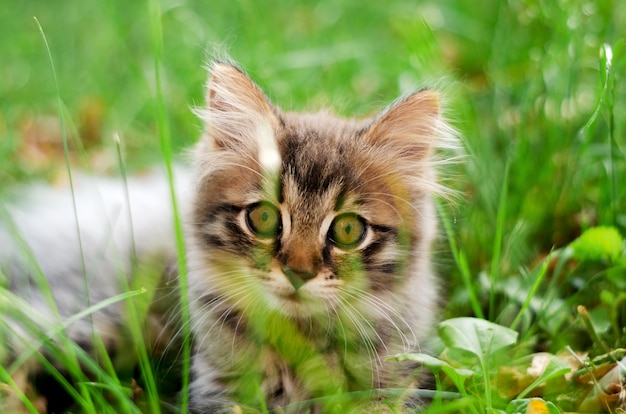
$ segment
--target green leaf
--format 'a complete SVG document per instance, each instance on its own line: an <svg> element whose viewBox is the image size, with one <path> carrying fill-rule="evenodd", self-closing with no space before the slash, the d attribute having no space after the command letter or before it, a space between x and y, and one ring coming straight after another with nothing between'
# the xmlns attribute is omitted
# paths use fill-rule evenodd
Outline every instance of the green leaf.
<svg viewBox="0 0 626 414"><path fill-rule="evenodd" d="M417 353L408 353L388 358L388 360L405 361L416 361L430 369L433 373L437 374L441 370L456 383L456 380L463 380L468 377L474 375L473 371L467 369L454 367L447 362L427 354Z"/></svg>
<svg viewBox="0 0 626 414"><path fill-rule="evenodd" d="M606 272L606 276L607 280L611 282L615 287L618 292L622 291L626 291L626 258L621 258L618 262L616 266L609 268Z"/></svg>
<svg viewBox="0 0 626 414"><path fill-rule="evenodd" d="M623 249L622 244L623 240L618 230L613 227L607 226L599 226L587 230L577 239L571 243L574 253L574 257L581 261L608 261L612 262L617 261L622 254Z"/></svg>
<svg viewBox="0 0 626 414"><path fill-rule="evenodd" d="M447 347L468 352L474 355L483 363L485 355L490 355L515 344L517 340L518 333L513 330L482 319L464 317L446 320L439 324L438 328L439 334L442 340Z"/></svg>

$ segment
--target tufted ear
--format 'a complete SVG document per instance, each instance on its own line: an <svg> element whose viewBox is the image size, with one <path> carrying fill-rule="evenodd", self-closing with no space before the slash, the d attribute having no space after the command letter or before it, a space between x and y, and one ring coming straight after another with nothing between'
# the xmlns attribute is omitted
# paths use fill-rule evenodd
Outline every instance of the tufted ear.
<svg viewBox="0 0 626 414"><path fill-rule="evenodd" d="M238 152L245 151L256 154L260 148L264 147L265 141L274 141L274 131L279 124L279 120L271 104L256 84L237 67L223 62L215 62L211 65L207 91L207 108L199 113L205 124L204 145L214 150L234 150Z"/></svg>
<svg viewBox="0 0 626 414"><path fill-rule="evenodd" d="M376 118L365 133L364 139L372 146L384 146L401 157L417 161L428 158L434 149L441 126L439 98L438 94L431 90L423 90L398 101Z"/></svg>

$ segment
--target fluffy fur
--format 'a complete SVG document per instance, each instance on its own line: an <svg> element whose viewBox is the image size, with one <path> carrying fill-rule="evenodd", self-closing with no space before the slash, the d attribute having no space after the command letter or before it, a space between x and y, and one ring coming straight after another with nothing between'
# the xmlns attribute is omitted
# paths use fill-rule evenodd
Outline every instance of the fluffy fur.
<svg viewBox="0 0 626 414"><path fill-rule="evenodd" d="M427 89L401 99L376 118L358 120L342 119L326 112L311 114L286 113L271 105L256 85L238 68L218 62L212 68L207 94L208 106L201 114L207 129L195 152L198 178L188 232L190 300L195 346L191 405L194 412L214 411L232 401L251 407L278 407L343 392L417 386L414 367L384 360L387 356L418 349L433 323L439 297L428 254L437 228L432 195L441 189L436 182L433 164L435 148L450 139L450 130L441 117L437 93ZM246 210L258 203L269 203L278 210L282 226L275 236L267 239L255 235L246 221ZM361 218L367 230L357 246L342 248L330 238L335 218L347 213Z"/></svg>
<svg viewBox="0 0 626 414"><path fill-rule="evenodd" d="M433 195L443 190L436 180L437 148L454 142L452 131L442 118L438 94L427 89L402 98L374 118L345 120L330 113L286 113L272 105L249 77L233 64L215 62L210 69L206 108L198 111L206 130L193 152L193 174L180 172L187 253L191 333L193 337L192 380L189 397L191 413L247 411L282 407L289 412L375 411L388 404L405 407L417 402L384 391L419 387L419 372L414 364L387 361L388 356L420 349L436 318L439 295L429 256L436 229ZM12 224L0 231L3 245L13 246L0 256L12 290L33 300L44 313L47 305L33 282L40 273L47 277L62 320L94 302L115 295L132 268L131 251L136 250L139 261L153 256L175 258L168 197L164 179L154 181L131 182L128 200L122 185L94 200L78 190L77 217L69 196L62 201L41 203L34 212L8 208ZM116 306L94 315L96 330L114 346L124 314ZM69 334L88 347L91 326L87 319L73 325ZM10 325L19 332L19 320ZM36 260L23 258L24 250ZM259 230L265 224L271 231Z"/></svg>

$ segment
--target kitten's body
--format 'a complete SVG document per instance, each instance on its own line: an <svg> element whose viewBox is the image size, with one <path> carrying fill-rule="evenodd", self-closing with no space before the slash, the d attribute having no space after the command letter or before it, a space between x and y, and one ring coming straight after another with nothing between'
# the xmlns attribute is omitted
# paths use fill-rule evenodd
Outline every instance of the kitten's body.
<svg viewBox="0 0 626 414"><path fill-rule="evenodd" d="M41 185L32 185L19 191L0 207L0 274L8 278L8 287L31 307L28 315L43 331L47 331L80 312L131 288L140 289L143 285L133 285L132 275L136 266L147 264L164 267L176 260L171 203L168 184L165 175L158 170L148 174L131 178L124 184L121 180L76 174L74 178L74 192L67 186L49 187ZM94 331L91 322L106 346L112 349L118 348L125 338L121 328L126 317L123 312L123 302L118 301L87 318L80 319L68 327L68 334L76 342L89 349ZM7 314L4 322L10 324L16 333L9 343L20 351L36 339L36 333L22 327L24 320ZM176 187L180 200L184 199L190 179L188 170L178 169L176 173ZM50 305L50 295L56 304ZM151 285L156 288L158 280Z"/></svg>
<svg viewBox="0 0 626 414"><path fill-rule="evenodd" d="M437 144L450 135L440 116L437 95L427 90L405 98L375 119L344 120L327 113L311 114L283 113L269 103L257 87L241 71L227 64L215 63L208 88L208 108L201 113L207 131L194 152L196 176L185 217L191 328L194 335L190 410L197 413L229 411L237 404L245 409L273 408L327 397L332 400L313 403L314 410L339 406L331 397L355 391L417 387L414 366L384 360L388 356L419 349L433 323L439 297L428 257L436 228L432 194L437 191L431 157ZM171 220L164 224L163 217L141 229L171 229ZM97 287L98 293L114 294L110 287ZM62 284L65 276L53 276L53 284ZM173 256L172 236L166 244ZM338 412L354 405L345 401Z"/></svg>

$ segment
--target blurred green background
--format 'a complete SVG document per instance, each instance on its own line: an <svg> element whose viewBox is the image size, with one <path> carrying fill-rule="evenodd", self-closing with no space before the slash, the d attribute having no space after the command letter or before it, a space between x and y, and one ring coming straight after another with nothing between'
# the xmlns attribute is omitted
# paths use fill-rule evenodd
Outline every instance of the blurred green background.
<svg viewBox="0 0 626 414"><path fill-rule="evenodd" d="M0 10L0 179L3 188L31 179L56 179L64 170L58 99L61 103L72 161L79 168L114 174L118 168L113 135L120 135L129 167L136 171L160 161L156 109L154 22L161 22L163 49L159 64L169 126L176 151L181 151L196 140L202 127L190 108L204 104L203 90L207 75L204 66L216 50L226 52L260 84L275 103L287 109L315 109L329 105L342 115L371 114L402 94L425 85L439 85L447 96L450 120L461 133L468 157L445 172L443 178L460 193L457 201L447 208L456 242L463 251L477 287L484 283L479 274L485 270L507 277L531 266L548 252L573 240L584 228L601 224L614 226L626 234L624 139L625 86L623 82L626 9L616 1L546 0L336 1L184 1L8 0ZM438 260L445 282L453 286L449 314L471 313L446 241L441 241ZM59 83L55 83L45 43L34 17L40 22L48 42ZM602 68L603 44L612 52L610 71Z"/></svg>

